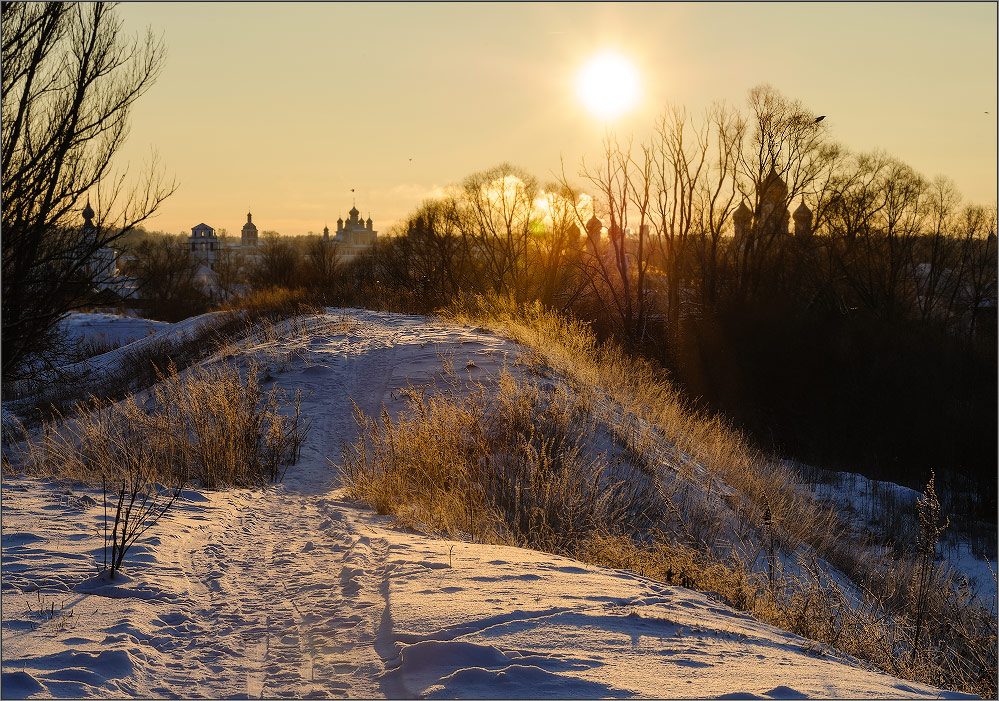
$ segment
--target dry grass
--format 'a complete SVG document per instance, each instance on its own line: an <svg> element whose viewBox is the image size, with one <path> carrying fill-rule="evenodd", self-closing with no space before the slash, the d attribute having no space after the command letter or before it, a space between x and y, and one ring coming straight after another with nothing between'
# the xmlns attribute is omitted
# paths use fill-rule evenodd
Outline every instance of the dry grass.
<svg viewBox="0 0 999 701"><path fill-rule="evenodd" d="M289 398L277 387L265 392L259 387L256 367L251 365L242 374L234 364L223 363L207 368L193 367L183 377L172 363L144 398L133 395L118 402L94 398L78 404L70 419L58 415L46 421L11 452L19 467L32 474L113 483L134 474L165 484L193 481L211 489L227 486L259 486L281 478L287 466L295 462L309 427L300 414L301 395Z"/></svg>
<svg viewBox="0 0 999 701"><path fill-rule="evenodd" d="M833 508L815 502L790 468L766 459L721 419L695 413L660 371L611 345L600 345L586 326L535 306L517 307L501 301L474 299L441 312L452 321L490 328L528 347L527 369L542 380L525 382L505 373L494 387L483 387L468 397L410 391L411 405L397 418L384 413L380 421L358 414L363 436L344 451L343 479L355 496L413 526L491 542L513 543L571 555L596 564L631 569L666 582L717 592L730 603L776 625L868 661L896 675L990 697L996 694L996 620L950 572L933 569L928 595L917 597L917 564L850 527ZM924 629L913 623L917 598Z"/></svg>
<svg viewBox="0 0 999 701"><path fill-rule="evenodd" d="M595 527L630 531L659 517L654 512L655 491L651 480L628 474L629 464L592 448L590 437L602 429L564 388L543 389L537 382L518 383L505 371L494 386L480 386L466 398L449 391L429 394L410 389L408 411L394 418L384 411L379 420L356 412L362 438L344 450L341 478L350 491L382 513L394 513L406 524L454 536L492 542L516 543L553 552L571 553Z"/></svg>

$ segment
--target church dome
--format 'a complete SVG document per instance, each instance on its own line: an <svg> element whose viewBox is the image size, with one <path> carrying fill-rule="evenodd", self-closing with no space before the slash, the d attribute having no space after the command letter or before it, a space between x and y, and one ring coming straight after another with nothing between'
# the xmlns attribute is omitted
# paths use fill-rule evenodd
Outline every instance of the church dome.
<svg viewBox="0 0 999 701"><path fill-rule="evenodd" d="M788 192L786 184L773 166L761 185L761 199L772 202L786 198Z"/></svg>
<svg viewBox="0 0 999 701"><path fill-rule="evenodd" d="M812 213L810 209L805 205L804 201L802 201L798 208L796 208L793 214L795 218L801 217L810 216Z"/></svg>
<svg viewBox="0 0 999 701"><path fill-rule="evenodd" d="M88 220L94 217L95 213L91 206L89 199L88 199L85 207L82 213L83 217Z"/></svg>
<svg viewBox="0 0 999 701"><path fill-rule="evenodd" d="M752 212L747 205L745 201L743 201L733 215L733 219L736 221L740 221L747 220L752 218Z"/></svg>
<svg viewBox="0 0 999 701"><path fill-rule="evenodd" d="M356 218L359 213L359 211L355 208L357 207L352 207L352 208L349 212L352 218Z"/></svg>
<svg viewBox="0 0 999 701"><path fill-rule="evenodd" d="M594 215L587 221L586 226L587 235L594 238L599 237L603 225L601 221Z"/></svg>

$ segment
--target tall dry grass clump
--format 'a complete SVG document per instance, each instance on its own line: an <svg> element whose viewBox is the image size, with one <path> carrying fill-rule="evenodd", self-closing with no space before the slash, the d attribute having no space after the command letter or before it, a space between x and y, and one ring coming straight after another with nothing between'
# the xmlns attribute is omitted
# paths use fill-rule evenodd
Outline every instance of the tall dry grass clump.
<svg viewBox="0 0 999 701"><path fill-rule="evenodd" d="M262 320L277 321L293 317L320 313L320 299L315 292L304 288L292 288L280 286L270 286L253 289L223 305L222 310L230 312L243 312L251 323Z"/></svg>
<svg viewBox="0 0 999 701"><path fill-rule="evenodd" d="M301 394L290 397L276 386L267 392L259 387L256 368L251 364L243 373L231 362L207 367L193 367L183 374L171 363L144 397L133 395L118 402L93 398L76 406L71 419L57 415L19 443L13 455L22 469L34 474L115 483L127 475L142 474L145 479L164 484L193 482L209 489L231 486L259 486L281 478L287 466L295 462L310 426L300 414Z"/></svg>
<svg viewBox="0 0 999 701"><path fill-rule="evenodd" d="M257 366L250 362L242 374L233 362L206 367L195 366L182 375L171 361L165 372L157 371L159 381L141 398L134 394L118 402L95 398L77 404L69 418L57 413L30 434L22 425L16 428L24 440L4 447L4 468L21 470L33 474L101 483L104 497L103 564L97 569L114 579L130 547L164 516L190 481L210 490L226 486L259 486L282 479L287 467L296 462L310 425L301 417L301 392L291 397L276 387L264 392L259 386Z"/></svg>
<svg viewBox="0 0 999 701"><path fill-rule="evenodd" d="M451 391L429 394L411 389L408 410L395 418L383 410L380 420L357 411L356 418L362 429L360 439L344 449L340 478L351 494L373 506L380 513L393 513L406 524L460 538L522 545L569 555L597 528L633 533L637 527L656 520L652 481L623 473L630 468L591 448L589 437L600 428L590 423L587 411L566 391L545 392L537 382L517 383L509 373L503 373L494 386L480 386L466 397Z"/></svg>

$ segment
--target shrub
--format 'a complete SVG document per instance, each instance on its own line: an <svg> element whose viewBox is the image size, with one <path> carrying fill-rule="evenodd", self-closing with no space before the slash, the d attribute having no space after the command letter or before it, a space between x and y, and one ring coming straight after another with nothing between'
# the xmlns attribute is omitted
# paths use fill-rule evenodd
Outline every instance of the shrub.
<svg viewBox="0 0 999 701"><path fill-rule="evenodd" d="M117 403L95 398L77 405L72 419L56 415L20 445L20 465L32 473L116 484L123 479L130 484L139 479L171 484L192 480L211 490L222 486L258 486L281 478L287 465L294 463L309 427L300 414L301 394L290 399L277 386L266 393L259 388L256 367L250 364L242 374L233 363L222 363L208 368L194 367L183 377L171 363L144 400L133 395Z"/></svg>
<svg viewBox="0 0 999 701"><path fill-rule="evenodd" d="M536 383L519 384L504 372L495 387L480 387L465 399L453 392L434 394L410 391L409 411L395 419L384 411L379 422L358 411L356 417L363 435L353 446L345 446L340 478L354 496L372 505L380 513L394 513L408 523L452 535L520 544L553 552L572 553L583 539L596 528L630 531L655 519L652 482L623 473L627 464L590 449L584 437L602 428L585 422L589 417L564 389L546 390Z"/></svg>

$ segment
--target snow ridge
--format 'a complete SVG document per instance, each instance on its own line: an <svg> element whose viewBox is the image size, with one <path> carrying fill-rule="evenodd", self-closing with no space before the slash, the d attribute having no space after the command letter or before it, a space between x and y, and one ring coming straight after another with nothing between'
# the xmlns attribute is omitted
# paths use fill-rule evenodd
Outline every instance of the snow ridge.
<svg viewBox="0 0 999 701"><path fill-rule="evenodd" d="M3 479L2 697L74 697L527 698L806 698L961 698L965 697L892 677L722 605L714 596L532 550L444 540L406 530L346 499L330 461L355 434L352 400L369 415L402 407L399 391L411 385L453 382L447 363L470 382L484 380L513 365L521 349L491 333L425 318L349 310L325 314L293 335L246 340L242 350L286 390L306 390L302 410L314 423L299 464L290 468L283 483L264 490L186 491L172 511L127 555L123 574L112 582L93 576L102 551L95 530L103 524L102 494L90 487L14 476Z"/></svg>

